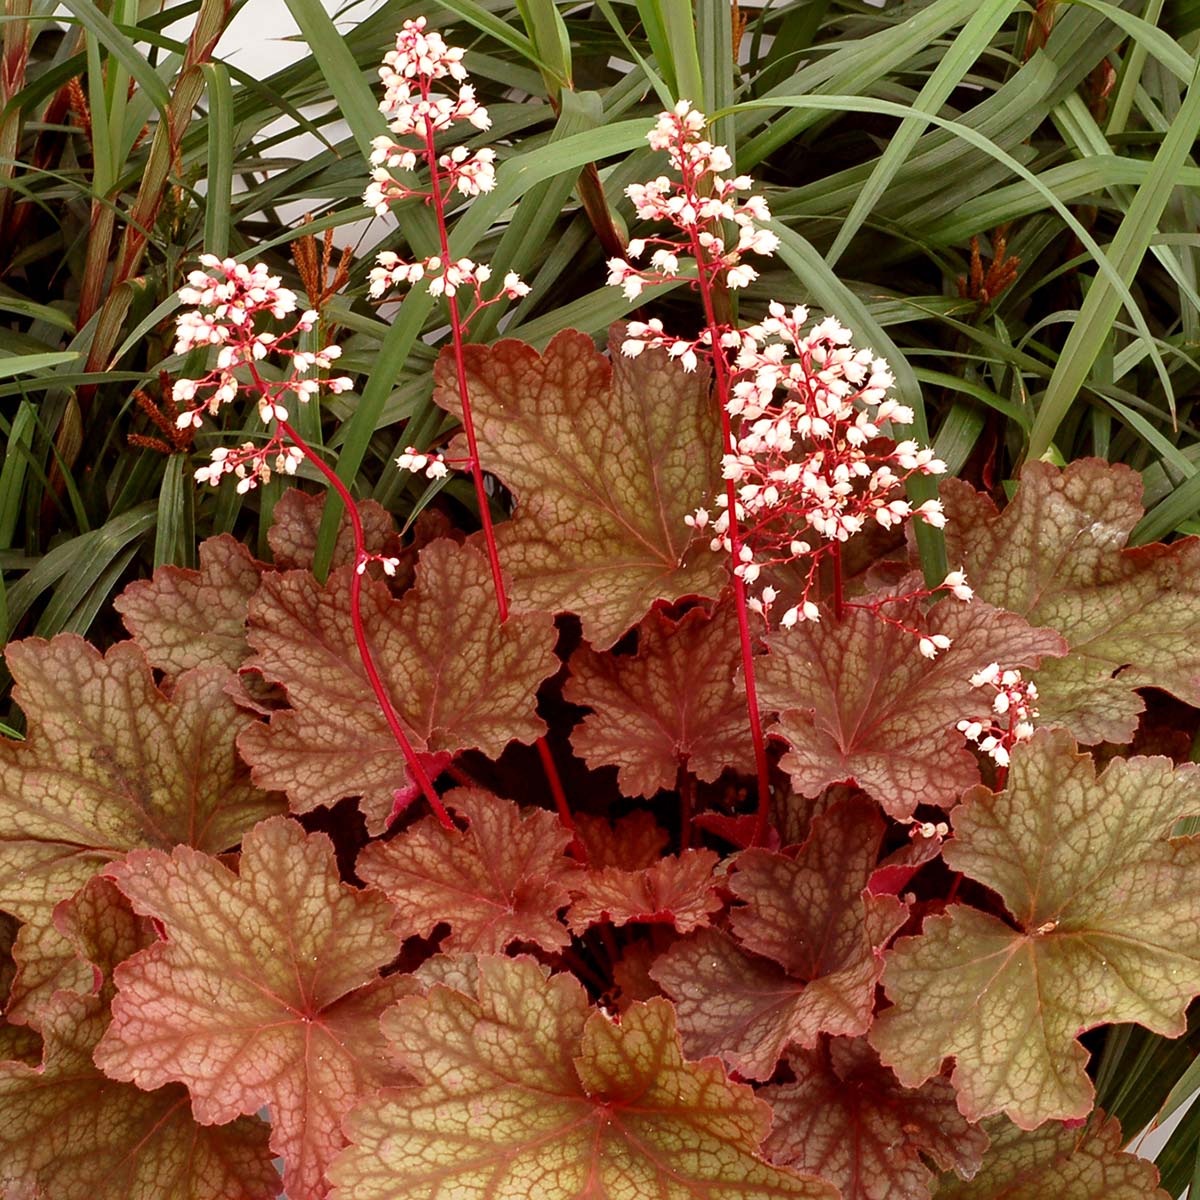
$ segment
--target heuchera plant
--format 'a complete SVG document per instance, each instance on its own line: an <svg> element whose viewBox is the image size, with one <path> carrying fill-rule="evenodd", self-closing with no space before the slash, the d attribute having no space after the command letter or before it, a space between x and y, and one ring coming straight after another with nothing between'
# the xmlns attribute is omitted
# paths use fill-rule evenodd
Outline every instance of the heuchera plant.
<svg viewBox="0 0 1200 1200"><path fill-rule="evenodd" d="M1117 1124L1096 1110L1081 1033L1121 1021L1177 1036L1200 985L1200 845L1171 831L1200 805L1198 768L1132 752L1150 688L1200 707L1200 541L1126 548L1141 511L1137 474L1100 461L1027 465L1006 507L951 479L938 500L910 504L904 483L945 467L903 432L913 413L892 396L892 373L829 313L810 326L804 308L775 301L753 325L733 320L731 296L777 246L766 206L686 102L660 117L648 136L670 173L628 189L644 230L609 271L632 301L651 283L684 280L700 299L697 328L675 334L649 312L611 332L611 356L569 330L545 346L468 343L472 315L528 289L450 251L447 208L494 186L492 151L440 144L457 124L488 129L458 51L418 20L407 22L382 69L390 134L376 142L368 206L416 197L431 206L441 251L419 263L380 253L370 292L420 284L445 300L451 339L435 370L435 401L463 426L449 446L406 449L399 466L435 478L460 468L472 476L483 528L464 538L443 515L425 516L404 543L380 506L356 498L291 423L290 407L354 385L331 371L340 348L299 349L320 318L264 266L204 257L179 294L178 351L209 347L211 370L173 385L185 426L249 399L267 427L261 441L215 448L197 480L247 491L277 473L323 478L346 508L330 574L312 572L322 500L293 488L276 507L269 565L226 534L201 545L198 571L167 567L128 587L117 604L132 637L101 652L74 635L14 642L5 653L29 737L0 744L0 1194L7 1200L352 1200L837 1200L1162 1197L1153 1167L1124 1153ZM902 536L913 518L943 529L953 570L931 587ZM515 496L514 515L495 523L485 471Z"/></svg>

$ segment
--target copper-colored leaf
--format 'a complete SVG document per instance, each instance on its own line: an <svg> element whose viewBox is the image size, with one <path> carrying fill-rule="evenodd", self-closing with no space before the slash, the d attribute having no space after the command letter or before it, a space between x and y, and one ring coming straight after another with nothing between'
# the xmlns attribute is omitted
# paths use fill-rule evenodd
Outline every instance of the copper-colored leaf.
<svg viewBox="0 0 1200 1200"><path fill-rule="evenodd" d="M71 894L110 861L130 849L190 844L214 854L233 847L256 821L281 809L280 800L253 787L235 748L235 737L251 720L224 693L229 673L208 667L183 673L168 696L156 686L144 653L131 642L118 643L103 656L79 637L63 634L48 642L35 638L9 645L5 655L17 685L14 694L29 720L29 737L25 743L0 742L0 907L26 920L47 919L53 904Z"/></svg>
<svg viewBox="0 0 1200 1200"><path fill-rule="evenodd" d="M1200 767L1176 768L1164 758L1116 759L1097 777L1091 757L1079 754L1066 731L1042 731L1014 750L1006 791L996 794L979 787L953 813L954 837L942 851L948 864L1000 894L1014 923L961 904L926 920L921 935L900 940L890 955L883 981L894 1006L878 1016L871 1040L905 1085L916 1086L937 1073L952 1055L960 1109L973 1121L1002 1110L1025 1129L1051 1118L1083 1118L1092 1108L1093 1087L1084 1070L1087 1055L1076 1035L1101 1023L1137 1022L1169 1037L1183 1033L1186 1005L1200 990L1200 841L1169 841L1168 834L1178 816L1200 811Z"/></svg>
<svg viewBox="0 0 1200 1200"><path fill-rule="evenodd" d="M136 916L113 883L98 875L72 896L55 906L50 922L33 921L22 927L12 951L19 968L5 1014L6 1019L40 1027L40 1013L56 991L67 991L82 995L101 994L106 1006L111 998L111 974L117 964L154 940L148 922Z"/></svg>
<svg viewBox="0 0 1200 1200"><path fill-rule="evenodd" d="M544 615L513 616L501 626L497 622L487 559L476 549L441 539L422 550L415 587L396 601L381 582L363 581L363 617L383 682L416 751L478 750L497 758L510 741L532 742L547 729L534 710L538 685L558 669L552 620ZM250 608L250 641L257 653L250 664L286 689L291 708L247 730L238 743L261 785L287 791L293 810L304 811L358 795L371 832L380 832L392 810L395 791L408 783L405 761L385 721L360 660L349 613L350 570L334 573L322 588L308 572L267 575Z"/></svg>
<svg viewBox="0 0 1200 1200"><path fill-rule="evenodd" d="M446 922L451 930L441 948L448 952L500 953L513 941L534 943L546 949L559 949L570 940L558 914L569 899L568 886L579 870L565 852L572 838L554 813L534 808L521 811L516 804L478 789L459 789L445 796L447 805L470 820L467 831L447 830L433 817L424 818L392 840L370 844L360 855L356 869L359 877L383 890L397 906L396 928L404 935L428 936L439 923Z"/></svg>
<svg viewBox="0 0 1200 1200"><path fill-rule="evenodd" d="M1008 667L1035 666L1043 657L1065 652L1065 645L1055 632L1032 628L1020 617L980 604L943 600L922 619L916 606L902 606L892 615L953 641L933 662L921 655L916 637L866 611L852 608L840 622L828 618L773 635L770 652L757 671L762 706L782 713L773 731L792 747L780 762L800 792L814 797L831 784L851 780L877 800L891 816L907 820L921 803L951 806L979 777L976 761L954 725L978 710L980 693L970 684L970 676L996 660Z"/></svg>
<svg viewBox="0 0 1200 1200"><path fill-rule="evenodd" d="M984 600L1025 616L1033 624L1058 629L1071 649L1066 659L1045 663L1037 676L1043 722L1066 725L1081 742L1129 741L1144 705L1134 689L1154 685L1193 705L1200 705L1200 539L1188 538L1171 544L1124 548L1142 513L1140 475L1126 466L1085 458L1061 470L1042 462L1026 464L1013 500L1002 512L960 480L949 480L942 490L948 514L948 550L953 562L965 564L970 582Z"/></svg>
<svg viewBox="0 0 1200 1200"><path fill-rule="evenodd" d="M632 870L610 867L587 870L572 887L572 903L566 918L573 933L579 934L594 925L606 922L618 926L630 923L669 924L683 934L708 924L711 916L721 909L723 903L716 891L717 881L714 872L719 857L710 850L686 850L679 855L661 859L648 867Z"/></svg>
<svg viewBox="0 0 1200 1200"><path fill-rule="evenodd" d="M201 1200L272 1200L281 1184L267 1147L267 1126L248 1116L218 1127L202 1127L190 1115L186 1090L176 1083L148 1092L107 1077L95 1068L91 1057L107 1023L113 965L144 942L146 932L112 884L98 878L55 911L58 925L88 968L89 987L79 993L63 989L43 999L37 1014L45 1043L43 1062L0 1062L0 1193L68 1200L160 1200L177 1197Z"/></svg>
<svg viewBox="0 0 1200 1200"><path fill-rule="evenodd" d="M476 996L435 985L426 996L403 1001L383 1017L385 1029L402 1059L419 1078L420 1087L389 1091L360 1105L346 1122L351 1144L331 1169L337 1200L429 1200L431 1196L531 1198L550 1200L771 1200L784 1197L837 1200L833 1187L764 1162L756 1153L769 1125L769 1110L748 1088L726 1080L717 1062L684 1063L669 1003L659 999L629 1007L618 1021L590 1009L582 987L566 974L549 977L532 960L482 959Z"/></svg>
<svg viewBox="0 0 1200 1200"><path fill-rule="evenodd" d="M258 824L245 838L238 876L211 857L181 846L171 856L155 851L134 852L107 870L138 911L160 922L166 938L118 967L112 1023L97 1049L94 1060L110 1076L151 1090L173 1081L187 1084L197 1121L217 1124L270 1107L273 1150L285 1158L285 1186L291 1200L317 1200L325 1195L324 1169L343 1143L339 1121L353 1103L379 1086L403 1081L403 1074L390 1059L377 1022L385 1006L414 987L408 976L379 977L379 969L394 957L401 941L391 926L395 909L379 892L355 890L339 882L332 846L324 834L309 835L285 817Z"/></svg>
<svg viewBox="0 0 1200 1200"><path fill-rule="evenodd" d="M325 509L326 495L313 495L295 487L287 489L274 508L267 538L277 569L312 569L318 536ZM363 528L365 547L368 553L382 553L398 556L403 552L392 515L375 501L367 499L357 502ZM344 510L340 516L331 565L333 569L356 564L352 524Z"/></svg>
<svg viewBox="0 0 1200 1200"><path fill-rule="evenodd" d="M736 615L726 604L711 618L697 608L674 622L655 609L638 628L638 651L635 657L596 652L584 646L572 656L564 698L593 710L571 734L573 749L592 767L617 765L619 786L625 795L651 797L660 790L674 788L680 767L711 783L726 767L749 773L755 768L743 686L738 675L740 655Z"/></svg>
<svg viewBox="0 0 1200 1200"><path fill-rule="evenodd" d="M875 897L865 891L883 837L884 823L873 803L861 798L841 802L814 821L812 835L795 857L759 849L740 854L728 886L745 904L732 912L730 924L741 945L717 931L704 931L669 948L650 972L676 1003L685 1049L694 1056L717 1054L747 1078L767 1079L789 1045L814 1045L822 1032L860 1036L870 1024L876 984L883 967L879 949L901 924L907 910L892 896Z"/></svg>
<svg viewBox="0 0 1200 1200"><path fill-rule="evenodd" d="M1152 1163L1122 1150L1122 1135L1118 1123L1097 1111L1084 1126L1073 1128L1060 1122L1051 1122L1032 1132L1023 1131L1002 1117L983 1122L992 1142L979 1173L968 1182L949 1175L935 1193L936 1200L1141 1200L1169 1200L1166 1192L1158 1188L1158 1172Z"/></svg>
<svg viewBox="0 0 1200 1200"><path fill-rule="evenodd" d="M670 836L657 822L653 814L643 809L635 811L611 823L605 818L586 813L574 814L576 830L585 847L588 867L598 869L611 866L631 870L650 866L658 860Z"/></svg>
<svg viewBox="0 0 1200 1200"><path fill-rule="evenodd" d="M916 1090L903 1088L864 1041L836 1038L808 1051L796 1051L788 1056L795 1081L762 1089L758 1094L772 1104L774 1119L764 1150L773 1161L815 1174L839 1186L843 1200L930 1200L935 1177L926 1160L947 1172L953 1169L967 1179L976 1173L989 1142L986 1133L968 1123L956 1109L953 1089L945 1079L935 1078Z"/></svg>
<svg viewBox="0 0 1200 1200"><path fill-rule="evenodd" d="M263 569L242 543L225 533L199 543L199 571L169 566L160 567L150 580L134 581L114 601L114 607L121 613L127 629L155 667L173 675L195 667L221 667L236 671L250 654L246 641L246 613Z"/></svg>
<svg viewBox="0 0 1200 1200"><path fill-rule="evenodd" d="M695 540L682 519L719 486L720 446L717 414L705 372L685 373L661 351L648 351L636 359L603 357L586 334L565 330L554 337L543 355L515 340L466 347L467 376L482 465L512 489L517 498L517 516L497 529L501 561L511 580L510 596L517 611L574 612L581 616L585 638L598 649L608 648L658 602L718 594L726 581L723 559L709 550L707 538ZM453 359L444 355L437 364L435 401L461 416Z"/></svg>

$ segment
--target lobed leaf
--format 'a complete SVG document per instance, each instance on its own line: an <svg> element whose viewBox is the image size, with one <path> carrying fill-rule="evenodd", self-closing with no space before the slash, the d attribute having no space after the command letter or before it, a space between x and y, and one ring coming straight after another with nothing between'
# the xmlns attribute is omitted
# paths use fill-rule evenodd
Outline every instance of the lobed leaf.
<svg viewBox="0 0 1200 1200"><path fill-rule="evenodd" d="M382 1020L400 1059L420 1078L419 1087L385 1092L357 1107L346 1122L351 1144L330 1170L337 1200L422 1200L438 1193L461 1200L533 1196L546 1200L769 1200L778 1197L837 1200L833 1187L763 1161L756 1153L769 1125L769 1110L747 1087L730 1082L714 1060L688 1064L682 1059L671 1006L661 999L630 1006L618 1021L589 1008L583 988L569 975L549 976L531 959L481 959L478 992L472 996L440 985L397 1004Z"/></svg>
<svg viewBox="0 0 1200 1200"><path fill-rule="evenodd" d="M360 855L355 871L363 880L383 890L397 907L395 927L404 936L429 936L439 923L446 922L450 931L440 948L447 953L500 953L515 941L530 942L551 951L566 946L570 937L557 914L569 901L568 889L579 869L566 853L572 835L552 812L534 808L521 811L516 804L478 789L458 789L446 795L446 804L469 819L467 831L447 830L431 815L389 841L369 844Z"/></svg>
<svg viewBox="0 0 1200 1200"><path fill-rule="evenodd" d="M710 783L728 768L752 774L755 760L748 730L745 695L738 673L740 654L736 616L728 604L711 616L696 608L675 622L656 609L639 625L637 656L602 654L583 646L573 655L563 698L593 710L570 734L574 751L592 767L616 766L622 794L650 798L659 791L674 788L681 768Z"/></svg>
<svg viewBox="0 0 1200 1200"><path fill-rule="evenodd" d="M871 1041L906 1086L916 1086L939 1072L946 1057L956 1058L952 1076L961 1110L971 1121L1001 1110L1027 1130L1049 1119L1085 1117L1093 1105L1093 1087L1084 1070L1087 1055L1077 1034L1102 1023L1136 1022L1170 1037L1183 1033L1186 1005L1200 990L1200 840L1168 840L1176 818L1200 810L1200 766L1175 767L1164 758L1114 759L1099 777L1091 757L1078 754L1067 732L1043 730L1014 750L1006 789L998 794L975 788L953 814L954 836L942 852L949 866L999 893L1014 923L959 903L926 920L921 935L901 939L890 954L882 983L894 1005L876 1018Z"/></svg>
<svg viewBox="0 0 1200 1200"><path fill-rule="evenodd" d="M486 559L479 550L444 539L429 544L421 553L415 586L397 601L382 582L363 579L363 619L384 685L417 752L477 750L496 758L513 739L532 744L547 728L534 709L538 685L558 669L552 620L544 615L513 616L501 626L496 623L491 578ZM323 588L307 571L268 575L250 606L250 642L256 653L248 665L285 687L291 708L245 730L238 744L260 785L287 791L293 810L302 812L358 795L371 832L382 831L393 808L395 791L409 783L404 761L377 702L359 657L349 610L350 569L334 572Z"/></svg>
<svg viewBox="0 0 1200 1200"><path fill-rule="evenodd" d="M40 1013L56 992L66 991L81 995L100 995L107 1007L112 998L111 977L114 966L155 940L149 922L137 917L115 885L100 875L86 883L75 895L56 904L49 922L33 921L22 926L13 947L13 956L18 968L4 1018L40 1028Z"/></svg>
<svg viewBox="0 0 1200 1200"><path fill-rule="evenodd" d="M653 814L645 810L636 810L612 822L605 818L586 813L573 814L576 831L586 850L586 862L590 868L621 867L625 869L648 867L658 860L670 837L657 822Z"/></svg>
<svg viewBox="0 0 1200 1200"><path fill-rule="evenodd" d="M1098 1110L1084 1126L1076 1127L1053 1121L1030 1133L999 1117L983 1122L992 1142L979 1172L968 1182L948 1176L935 1193L936 1200L1042 1200L1049 1196L1063 1200L1167 1200L1167 1193L1157 1187L1158 1173L1152 1162L1121 1150L1123 1140L1119 1124Z"/></svg>
<svg viewBox="0 0 1200 1200"><path fill-rule="evenodd" d="M710 923L710 918L724 906L717 892L718 879L713 874L720 858L714 851L689 849L641 868L628 870L612 866L588 870L572 887L572 901L566 920L573 933L580 934L593 925L607 923L617 926L633 923L670 924L678 931L685 934Z"/></svg>
<svg viewBox="0 0 1200 1200"><path fill-rule="evenodd" d="M127 629L153 666L172 676L196 667L221 667L235 672L250 654L245 635L247 610L264 568L241 542L225 534L200 542L198 571L172 566L160 567L150 579L130 583L113 602Z"/></svg>
<svg viewBox="0 0 1200 1200"><path fill-rule="evenodd" d="M925 1160L969 1180L978 1170L989 1140L980 1127L969 1124L956 1109L953 1087L943 1078L934 1078L917 1090L902 1088L865 1041L834 1038L811 1050L797 1050L787 1056L795 1081L761 1089L758 1094L772 1105L775 1123L763 1149L771 1160L820 1176L837 1185L844 1200L930 1200L936 1177Z"/></svg>
<svg viewBox="0 0 1200 1200"><path fill-rule="evenodd" d="M93 1064L93 1052L106 1027L114 964L146 942L146 932L114 886L97 878L55 910L56 924L86 967L87 988L78 992L62 989L41 999L38 1023L46 1044L37 1062L0 1061L0 1193L52 1197L56 1200L158 1200L175 1196L196 1200L270 1200L278 1194L280 1181L268 1149L266 1124L250 1116L213 1128L198 1124L189 1113L187 1091L176 1083L150 1092L106 1077Z"/></svg>
<svg viewBox="0 0 1200 1200"><path fill-rule="evenodd" d="M717 418L706 374L685 372L662 351L649 351L634 360L600 355L589 336L570 330L557 334L542 355L518 340L466 347L467 380L482 465L516 494L516 516L496 529L501 561L511 580L510 595L515 611L579 614L586 639L599 651L608 648L660 601L716 596L726 584L724 562L703 543L696 543L683 519L719 487L721 454ZM452 357L444 354L436 365L434 398L440 406L461 417L461 405ZM609 340L619 345L621 327L614 327Z"/></svg>
<svg viewBox="0 0 1200 1200"><path fill-rule="evenodd" d="M1070 652L1059 662L1047 662L1037 674L1042 722L1065 725L1081 742L1130 741L1144 706L1135 689L1156 686L1195 706L1200 704L1200 538L1127 549L1129 535L1142 516L1140 476L1127 467L1084 458L1060 470L1042 461L1026 464L1012 502L1002 511L961 481L949 480L943 488L950 556L966 566L969 580L984 600L1025 616L1031 623L1056 629L1066 640Z"/></svg>
<svg viewBox="0 0 1200 1200"><path fill-rule="evenodd" d="M245 836L238 876L212 857L182 846L170 856L159 851L135 851L107 871L139 912L158 921L166 938L117 967L113 1020L95 1052L95 1062L110 1076L151 1090L173 1081L187 1085L196 1119L204 1125L222 1123L269 1106L272 1120L271 1149L285 1159L284 1186L293 1200L310 1200L326 1195L325 1168L344 1143L338 1126L349 1106L376 1087L403 1081L378 1028L379 1014L414 985L406 975L381 978L378 971L395 957L401 940L391 926L395 909L379 892L355 890L340 882L331 842L322 834L307 835L297 824L281 816L259 824Z"/></svg>
<svg viewBox="0 0 1200 1200"><path fill-rule="evenodd" d="M327 497L308 493L291 486L285 491L274 509L267 539L278 570L312 570ZM367 552L402 556L403 550L392 515L376 501L365 499L357 502ZM334 568L356 565L352 522L344 511L338 524L330 566Z"/></svg>
<svg viewBox="0 0 1200 1200"><path fill-rule="evenodd" d="M794 856L754 848L739 855L727 886L744 904L732 912L729 925L739 941L711 929L670 946L649 972L675 1002L685 1048L690 1055L718 1055L746 1078L767 1080L790 1045L814 1046L821 1032L857 1036L867 1032L883 961L878 949L897 931L908 911L896 898L866 893L886 825L873 804L862 796L840 802L814 821L811 837Z"/></svg>
<svg viewBox="0 0 1200 1200"><path fill-rule="evenodd" d="M130 849L188 844L214 854L231 848L260 819L280 810L280 801L254 787L235 750L235 738L252 721L225 693L228 671L204 668L183 672L168 696L156 686L144 652L131 642L117 643L104 656L77 636L64 634L48 642L33 638L8 645L5 658L17 684L13 694L28 718L29 736L24 743L0 742L0 907L26 920L48 920L52 906L78 889L110 861Z"/></svg>
<svg viewBox="0 0 1200 1200"><path fill-rule="evenodd" d="M780 762L799 792L815 797L831 784L852 780L899 820L909 819L919 804L951 805L979 779L977 762L955 724L979 711L981 693L970 684L970 676L995 660L1007 667L1033 667L1045 657L1066 652L1065 642L1051 630L1032 628L1023 618L982 604L944 600L921 618L917 605L889 606L889 614L929 633L949 636L953 644L931 661L920 653L917 637L861 609L849 609L841 621L807 622L770 638L770 652L760 663L757 674L761 704L782 714L771 731L791 746Z"/></svg>

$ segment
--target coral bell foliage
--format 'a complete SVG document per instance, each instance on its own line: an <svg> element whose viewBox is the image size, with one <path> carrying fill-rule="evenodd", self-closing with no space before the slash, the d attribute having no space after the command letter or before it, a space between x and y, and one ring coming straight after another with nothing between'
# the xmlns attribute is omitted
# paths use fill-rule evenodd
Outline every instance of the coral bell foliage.
<svg viewBox="0 0 1200 1200"><path fill-rule="evenodd" d="M401 540L387 511L352 494L291 423L292 408L353 387L319 337L320 318L265 268L205 256L179 293L178 347L206 360L173 385L180 426L199 431L237 405L262 419L261 437L213 452L196 479L248 492L277 473L326 482L345 506L331 571L313 573L322 499L292 487L275 507L267 563L226 534L201 545L197 571L167 566L127 588L117 605L131 636L102 652L73 635L13 642L6 656L29 735L0 745L0 1194L7 1200L432 1200L773 1200L1160 1197L1154 1168L1124 1153L1117 1123L1096 1110L1084 1031L1123 1022L1178 1036L1200 987L1200 844L1172 833L1200 804L1200 768L1132 749L1155 741L1144 710L1153 690L1200 705L1200 543L1126 547L1141 512L1138 476L1099 460L1025 466L1005 507L958 479L917 504L904 487L946 467L910 436L889 366L831 315L776 300L746 325L721 316L777 246L767 206L687 102L661 115L648 136L665 173L627 189L641 226L609 274L629 299L651 304L656 281L693 289L695 327L671 333L653 307L611 331L608 354L570 330L539 350L513 340L467 345L473 313L528 289L448 250L447 201L490 191L502 165L469 138L490 127L457 50L419 20L407 22L381 71L389 133L375 142L366 205L384 215L397 200L430 206L442 250L415 262L382 250L368 291L425 286L445 308L451 337L434 374L434 398L462 434L402 455L400 467L435 479L461 469L475 482L484 527L471 533L431 510ZM946 537L951 574L923 582L905 536L919 520ZM489 474L515 501L493 528Z"/></svg>

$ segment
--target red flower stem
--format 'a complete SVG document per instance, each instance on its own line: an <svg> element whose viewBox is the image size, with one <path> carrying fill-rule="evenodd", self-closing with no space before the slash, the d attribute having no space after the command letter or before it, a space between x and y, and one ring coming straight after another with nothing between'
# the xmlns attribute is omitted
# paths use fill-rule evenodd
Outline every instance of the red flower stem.
<svg viewBox="0 0 1200 1200"><path fill-rule="evenodd" d="M288 422L280 420L276 426L305 456L320 472L340 497L351 520L355 549L356 564L351 580L350 614L357 648L371 687L391 732L404 756L410 775L420 788L441 824L448 829L455 829L454 824L436 792L401 724L377 669L362 620L361 597L363 575L358 568L368 560L362 523L357 504L336 473L327 466Z"/></svg>
<svg viewBox="0 0 1200 1200"><path fill-rule="evenodd" d="M736 513L737 494L734 480L728 478L726 485L728 528L733 569L731 573L737 617L749 723L755 758L758 787L758 804L751 845L761 845L765 839L770 803L769 772L757 695L753 645L750 629L744 582L737 573L741 543ZM694 228L689 233L692 253L697 263L697 275L711 347L715 378L715 389L720 415L724 454L733 454L735 447L730 416L727 409L731 386L729 367L720 339L721 331L716 317L707 260L696 232Z"/></svg>
<svg viewBox="0 0 1200 1200"><path fill-rule="evenodd" d="M561 780L545 737L541 735L537 740L536 745L555 803L561 823L573 836L568 848L569 853L580 863L587 863L587 851L578 833L570 811Z"/></svg>
<svg viewBox="0 0 1200 1200"><path fill-rule="evenodd" d="M468 443L470 470L475 488L500 621L507 619L509 609L490 512L490 500L485 487L477 447L475 428L470 403L464 352L463 327L455 295L448 294L447 299L458 388L462 404L462 420ZM431 195L440 241L443 271L447 270L451 261L442 180L435 143L435 131L430 116L424 117L426 154L431 176ZM421 91L428 93L428 87L423 83Z"/></svg>
<svg viewBox="0 0 1200 1200"><path fill-rule="evenodd" d="M470 401L464 350L463 324L455 295L447 295L457 384L462 406L462 420L468 443L469 467L474 484L499 618L502 625L508 618L509 607L490 510L490 498L485 488ZM424 116L426 155L430 167L431 196L440 243L444 273L451 262L442 179L436 150L434 126L430 117ZM557 768L544 737L538 737L537 748L561 822L572 834L571 852L580 862L585 861L586 853L578 836ZM427 83L422 83L423 96L427 100L429 89Z"/></svg>

